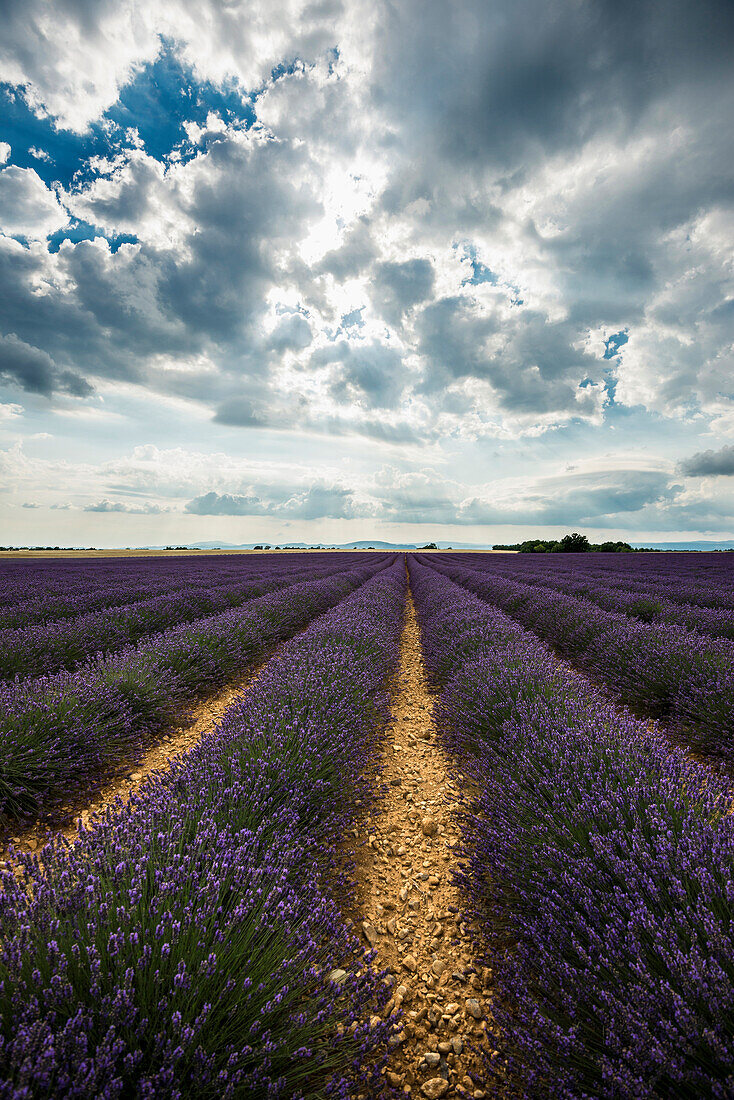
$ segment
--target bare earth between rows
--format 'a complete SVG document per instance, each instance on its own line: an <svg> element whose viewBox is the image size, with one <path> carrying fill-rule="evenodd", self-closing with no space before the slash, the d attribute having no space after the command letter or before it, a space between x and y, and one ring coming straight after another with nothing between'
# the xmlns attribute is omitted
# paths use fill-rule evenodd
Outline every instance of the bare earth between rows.
<svg viewBox="0 0 734 1100"><path fill-rule="evenodd" d="M436 736L432 696L428 690L414 605L410 596L401 644L401 659L392 705L393 722L385 751L383 778L390 793L376 805L361 831L355 830L357 873L357 922L364 937L377 954L373 965L394 974L393 996L384 1013L404 1012L390 1040L390 1056L386 1072L389 1084L406 1095L417 1097L485 1097L480 1084L480 1048L492 1050L488 988L490 973L474 963L469 929L459 920L462 898L452 879L459 836L455 814L460 793L450 774L446 758Z"/></svg>
<svg viewBox="0 0 734 1100"><path fill-rule="evenodd" d="M409 596L401 647L401 660L392 701L392 723L385 752L383 778L389 794L378 802L368 822L352 838L356 850L357 904L356 921L367 944L376 951L374 966L394 974L394 993L384 1012L397 1016L386 1073L389 1084L410 1097L485 1097L480 1084L480 1048L492 1050L488 992L489 972L474 963L469 929L459 920L462 898L452 879L460 830L455 820L460 794L436 737L432 697L428 689L413 601ZM52 831L73 841L80 821L85 824L109 806L126 802L149 774L167 768L175 756L189 751L212 729L237 698L249 688L263 665L194 708L187 726L166 732L127 773L102 787L91 802L68 807L68 822ZM16 851L36 852L47 841L50 830L41 822L10 837ZM0 847L0 863L7 859L7 845Z"/></svg>
<svg viewBox="0 0 734 1100"><path fill-rule="evenodd" d="M192 708L189 720L184 726L167 730L121 775L117 776L100 787L91 800L78 800L65 808L64 823L50 827L41 822L13 831L7 842L0 844L0 866L8 859L9 842L16 851L35 852L42 848L51 833L72 840L77 836L78 822L88 826L93 816L120 802L124 805L139 788L147 776L169 767L174 757L191 750L216 724L235 700L249 688L265 663Z"/></svg>

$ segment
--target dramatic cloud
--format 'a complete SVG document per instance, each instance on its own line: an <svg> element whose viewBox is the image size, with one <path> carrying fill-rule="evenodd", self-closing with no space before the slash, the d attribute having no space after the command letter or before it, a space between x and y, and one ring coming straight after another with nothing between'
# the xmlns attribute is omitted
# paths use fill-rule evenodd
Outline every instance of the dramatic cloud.
<svg viewBox="0 0 734 1100"><path fill-rule="evenodd" d="M155 59L162 38L176 39L201 78L219 82L235 76L245 88L255 88L267 80L273 68L295 57L310 58L333 46L341 8L335 3L308 4L298 0L272 0L265 9L241 11L224 7L216 0L203 0L193 10L186 0L153 0L141 7L132 0L102 0L92 5L83 0L65 0L51 8L42 0L10 0L4 5L2 43L0 47L0 79L19 85L30 103L57 118L62 126L81 131L112 105L136 68Z"/></svg>
<svg viewBox="0 0 734 1100"><path fill-rule="evenodd" d="M310 367L315 370L326 368L330 378L328 391L341 405L380 408L395 408L405 384L405 374L400 350L380 343L374 343L340 340L316 350L309 360Z"/></svg>
<svg viewBox="0 0 734 1100"><path fill-rule="evenodd" d="M372 292L376 307L384 319L395 327L399 327L404 314L419 303L424 302L431 297L434 286L434 270L429 260L423 258L400 262L385 262L375 265Z"/></svg>
<svg viewBox="0 0 734 1100"><path fill-rule="evenodd" d="M59 369L47 353L20 340L13 332L6 336L0 336L0 379L14 382L25 390L48 397L56 391L62 391L78 397L86 396L92 392L91 386L71 370Z"/></svg>
<svg viewBox="0 0 734 1100"><path fill-rule="evenodd" d="M685 460L681 464L681 471L686 477L729 476L734 476L734 445L727 445L717 451L709 450L697 453Z"/></svg>
<svg viewBox="0 0 734 1100"><path fill-rule="evenodd" d="M185 507L186 512L198 515L233 516L262 516L267 515L306 520L329 518L348 519L359 513L355 506L353 494L350 490L332 486L313 486L285 499L277 499L267 503L256 495L235 495L210 492L187 503Z"/></svg>
<svg viewBox="0 0 734 1100"><path fill-rule="evenodd" d="M265 514L268 510L260 499L254 496L249 496L226 494L219 494L213 491L187 502L185 508L187 512L198 515L229 515L236 516Z"/></svg>
<svg viewBox="0 0 734 1100"><path fill-rule="evenodd" d="M665 6L570 0L353 2L288 0L238 7L205 0L193 10L184 0L63 0L5 4L0 67L0 406L22 411L2 418L11 448L26 414L50 437L88 408L89 447L105 454L82 477L73 507L103 514L168 504L163 455L180 451L184 471L174 497L184 517L290 517L295 521L435 522L462 526L551 523L726 525L726 509L707 486L676 485L675 462L688 479L726 473L734 430L734 308L732 156L734 9L726 0L673 0ZM144 504L119 497L112 469L130 441L154 440L158 458L125 460L161 479ZM250 460L261 453L300 472L271 477ZM636 457L637 465L593 465L598 450ZM223 457L221 477L201 455L243 454L242 470ZM585 474L556 475L573 458ZM381 484L383 467L399 471L392 486Z"/></svg>
<svg viewBox="0 0 734 1100"><path fill-rule="evenodd" d="M10 166L0 170L0 231L8 236L17 235L30 238L43 239L49 234L67 224L68 216L54 192L47 187L33 169L26 169Z"/></svg>

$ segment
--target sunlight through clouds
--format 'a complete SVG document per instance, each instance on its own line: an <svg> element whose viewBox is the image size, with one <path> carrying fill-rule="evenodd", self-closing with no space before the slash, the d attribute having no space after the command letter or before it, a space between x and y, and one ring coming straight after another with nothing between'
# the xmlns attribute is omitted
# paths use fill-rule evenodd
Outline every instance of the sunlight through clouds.
<svg viewBox="0 0 734 1100"><path fill-rule="evenodd" d="M367 485L385 463L411 476L430 466L438 500L445 469L456 486L433 513L448 530L478 516L475 527L544 522L531 484L562 496L552 473L605 449L625 463L662 464L668 491L632 509L624 492L601 497L583 521L637 531L685 528L695 511L685 494L710 492L709 522L725 530L727 518L714 503L719 486L676 489L675 464L682 456L726 448L734 432L731 139L734 88L729 61L734 28L726 4L677 1L670 19L652 10L616 14L596 0L578 18L573 5L526 0L500 9L469 0L460 5L331 3L317 6L286 0L247 13L206 1L195 17L182 0L156 0L142 9L123 0L105 0L92 11L72 0L57 9L35 0L27 11L10 8L0 56L0 403L21 412L3 420L6 446L31 433L39 460L66 445L65 425L104 395L107 432L72 441L71 481L76 461L98 465L149 441L247 460L263 448L290 461L310 453L312 476L333 489L324 471L349 452ZM377 494L363 514L370 523L394 522L389 502ZM525 512L487 503L506 500L519 470ZM199 491L242 496L237 485L216 482ZM405 524L420 522L418 504L401 512ZM345 500L343 519L355 523L359 512Z"/></svg>

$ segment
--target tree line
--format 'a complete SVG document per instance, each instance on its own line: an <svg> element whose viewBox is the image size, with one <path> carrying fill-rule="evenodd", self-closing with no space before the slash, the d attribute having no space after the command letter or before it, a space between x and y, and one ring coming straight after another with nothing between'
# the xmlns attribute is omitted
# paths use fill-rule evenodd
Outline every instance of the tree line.
<svg viewBox="0 0 734 1100"><path fill-rule="evenodd" d="M493 550L514 550L522 553L583 552L641 552L641 548L633 548L629 543L622 541L606 541L600 544L591 543L586 536L577 532L564 535L559 541L532 538L516 544L493 544ZM646 547L643 552L648 552Z"/></svg>

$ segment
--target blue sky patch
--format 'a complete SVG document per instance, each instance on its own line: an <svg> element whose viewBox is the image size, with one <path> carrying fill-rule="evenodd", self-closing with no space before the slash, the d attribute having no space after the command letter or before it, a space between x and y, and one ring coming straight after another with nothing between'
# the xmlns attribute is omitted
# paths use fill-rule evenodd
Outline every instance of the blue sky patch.
<svg viewBox="0 0 734 1100"><path fill-rule="evenodd" d="M627 343L629 338L628 330L623 330L614 334L608 338L605 344L605 348L604 359L610 359L616 356L621 347Z"/></svg>
<svg viewBox="0 0 734 1100"><path fill-rule="evenodd" d="M498 277L490 268L475 258L471 259L473 274L469 280L464 280L464 284L475 285L483 283L489 283L492 285L497 285Z"/></svg>
<svg viewBox="0 0 734 1100"><path fill-rule="evenodd" d="M248 128L256 119L252 104L246 102L234 82L220 88L208 81L201 83L196 80L191 69L177 56L172 42L164 42L156 60L142 69L121 91L118 101L104 116L122 130L136 127L147 154L161 161L186 138L182 123L191 121L203 126L210 111L217 114L228 124L240 123Z"/></svg>
<svg viewBox="0 0 734 1100"><path fill-rule="evenodd" d="M171 42L164 41L155 61L141 68L121 91L117 102L83 134L56 128L53 118L38 116L29 106L20 90L6 83L0 83L0 139L11 145L10 163L23 168L33 168L49 187L55 182L67 189L88 183L97 174L88 164L92 157L110 158L133 146L129 132L136 129L146 153L160 161L180 146L181 160L190 159L197 151L186 138L183 122L194 122L203 127L210 112L219 115L225 123L251 126L255 119L255 110L234 84L218 87L208 81L200 82L177 55ZM31 150L47 154L48 160L33 154Z"/></svg>
<svg viewBox="0 0 734 1100"><path fill-rule="evenodd" d="M478 285L484 283L489 283L496 286L498 282L498 276L486 265L477 258L476 248L472 245L465 244L463 249L464 251L464 257L469 259L472 267L472 275L462 281L462 286L467 285Z"/></svg>
<svg viewBox="0 0 734 1100"><path fill-rule="evenodd" d="M128 243L137 243L139 239L136 235L125 233L110 235L104 234L86 221L74 219L70 225L51 234L47 239L49 253L57 253L63 240L68 240L76 243L86 240L92 240L96 237L104 236L108 242L113 253L117 251L121 244Z"/></svg>

